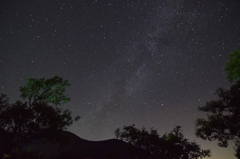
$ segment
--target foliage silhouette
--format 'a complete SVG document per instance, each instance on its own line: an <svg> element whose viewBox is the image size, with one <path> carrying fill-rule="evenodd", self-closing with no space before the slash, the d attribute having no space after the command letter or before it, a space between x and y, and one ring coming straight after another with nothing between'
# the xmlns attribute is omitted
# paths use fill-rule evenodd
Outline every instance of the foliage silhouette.
<svg viewBox="0 0 240 159"><path fill-rule="evenodd" d="M41 152L34 152L29 149L25 150L15 149L13 149L10 154L11 155L6 155L2 158L5 159L56 159L56 156L53 155L47 156L43 153Z"/></svg>
<svg viewBox="0 0 240 159"><path fill-rule="evenodd" d="M151 153L152 154L154 158L169 159L194 159L206 157L210 157L210 150L204 150L200 149L200 146L194 141L188 141L188 139L184 138L184 136L181 130L181 126L176 126L171 132L160 137L156 129L151 128L149 132L145 129L147 128L137 129L134 124L130 126L124 126L122 131L118 128L115 132L115 136L120 139L137 147L147 151Z"/></svg>
<svg viewBox="0 0 240 159"><path fill-rule="evenodd" d="M65 94L66 88L69 84L67 80L63 80L62 78L56 76L49 79L41 78L37 79L35 78L31 78L27 79L26 85L20 88L21 96L23 99L23 101L17 101L13 104L9 104L9 100L6 95L2 94L0 97L0 141L1 139L0 148L0 153L1 157L11 152L15 149L20 148L22 144L31 142L32 139L38 139L46 141L57 142L63 143L64 139L61 134L61 130L65 129L73 123L73 120L77 121L81 118L78 115L74 120L71 116L71 113L68 109L64 110L58 107L61 104L66 103L71 99Z"/></svg>
<svg viewBox="0 0 240 159"><path fill-rule="evenodd" d="M232 84L233 80L237 80L240 79L240 50L236 50L232 52L229 56L229 61L226 66L225 70L228 74L227 78L229 82L230 81Z"/></svg>
<svg viewBox="0 0 240 159"><path fill-rule="evenodd" d="M196 135L201 138L209 141L218 140L218 145L222 147L226 147L228 146L228 142L229 140L233 140L235 144L236 156L240 159L240 80L238 80L235 84L230 87L230 90L226 90L222 88L218 88L215 94L216 96L217 94L218 99L207 102L205 106L201 107L199 107L199 110L207 113L207 120L203 119L197 119L196 122Z"/></svg>

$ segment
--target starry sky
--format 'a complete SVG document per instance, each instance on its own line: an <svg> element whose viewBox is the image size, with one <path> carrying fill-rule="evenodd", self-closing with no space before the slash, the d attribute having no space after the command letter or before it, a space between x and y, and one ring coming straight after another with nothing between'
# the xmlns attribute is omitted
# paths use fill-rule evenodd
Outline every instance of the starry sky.
<svg viewBox="0 0 240 159"><path fill-rule="evenodd" d="M81 120L73 124L68 130L85 139L92 140L102 140L114 138L114 131L118 128L127 125L136 124L139 129L143 126L156 128L161 135L172 130L177 125L181 125L184 135L191 140L196 140L205 149L210 148L214 159L235 158L232 143L227 149L219 148L216 144L201 140L195 137L195 119L206 116L197 110L197 106L203 106L207 101L215 99L214 92L219 87L227 88L230 84L226 79L227 74L223 71L229 55L233 50L240 48L240 0L234 0L139 0L50 0L21 1L15 0L0 0L0 66L1 70L0 83L0 92L8 95L12 102L20 98L19 87L24 85L26 78L32 77L37 78L41 77L50 78L54 76L59 76L69 81L71 85L66 92L72 100L62 108L72 109L73 115L81 115Z"/></svg>

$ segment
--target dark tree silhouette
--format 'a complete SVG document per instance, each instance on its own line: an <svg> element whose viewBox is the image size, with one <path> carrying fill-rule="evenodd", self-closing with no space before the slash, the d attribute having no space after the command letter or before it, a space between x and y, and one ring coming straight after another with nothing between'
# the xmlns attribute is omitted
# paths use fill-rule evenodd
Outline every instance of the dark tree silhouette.
<svg viewBox="0 0 240 159"><path fill-rule="evenodd" d="M226 66L225 70L228 74L227 79L229 80L227 81L233 82L233 80L235 80L240 79L240 50L236 50L232 52L229 56L229 61Z"/></svg>
<svg viewBox="0 0 240 159"><path fill-rule="evenodd" d="M26 85L20 88L21 96L23 99L23 101L17 101L13 104L9 104L9 101L6 95L2 94L0 97L0 141L1 139L0 148L0 153L1 157L12 152L14 149L18 149L23 143L27 143L34 139L42 139L40 140L55 142L55 141L62 142L61 130L65 129L73 123L73 118L71 117L71 113L68 109L64 110L58 107L61 103L66 103L71 99L64 94L69 83L61 78L57 76L49 79L39 78L40 79L31 78L27 79ZM81 117L77 116L74 120L78 120Z"/></svg>
<svg viewBox="0 0 240 159"><path fill-rule="evenodd" d="M118 128L115 132L116 137L139 148L140 148L149 152L153 155L154 158L169 159L195 159L199 158L210 157L210 150L204 150L200 149L200 146L194 141L188 141L188 139L184 138L184 136L181 131L181 127L180 126L176 126L171 132L160 137L156 129L151 128L150 131L147 131L146 128L139 129L135 128L135 124L130 126L124 126L122 131Z"/></svg>
<svg viewBox="0 0 240 159"><path fill-rule="evenodd" d="M233 140L235 144L236 156L240 159L240 80L238 80L235 84L230 87L230 90L226 90L222 88L218 88L215 94L217 95L218 99L207 102L205 106L201 107L199 107L199 110L207 113L207 120L203 119L197 119L196 124L196 135L201 138L207 140L211 141L213 140L217 140L219 141L218 145L222 147L226 147L228 146L228 142L229 140Z"/></svg>

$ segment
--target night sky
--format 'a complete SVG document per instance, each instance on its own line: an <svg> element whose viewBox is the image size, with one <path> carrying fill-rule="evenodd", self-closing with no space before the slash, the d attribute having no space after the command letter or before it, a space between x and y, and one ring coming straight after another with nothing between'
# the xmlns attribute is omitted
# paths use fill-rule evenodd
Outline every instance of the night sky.
<svg viewBox="0 0 240 159"><path fill-rule="evenodd" d="M172 130L177 125L181 125L184 135L191 140L196 140L205 149L210 148L214 159L235 158L232 144L228 149L220 148L216 144L201 140L195 137L195 119L206 116L197 110L197 106L203 106L207 101L215 99L214 92L219 87L227 88L230 84L226 79L224 68L230 53L240 47L240 0L171 0L78 0L37 0L33 1L23 0L0 0L0 6L0 92L8 95L12 102L20 98L19 87L24 85L26 78L32 77L37 78L41 77L50 78L54 76L59 76L69 81L71 85L66 92L72 100L62 108L68 108L73 111L73 115L81 116L80 120L71 126L68 130L85 139L92 140L102 140L114 138L114 131L120 127L135 124L139 129L143 126L156 128L161 135Z"/></svg>

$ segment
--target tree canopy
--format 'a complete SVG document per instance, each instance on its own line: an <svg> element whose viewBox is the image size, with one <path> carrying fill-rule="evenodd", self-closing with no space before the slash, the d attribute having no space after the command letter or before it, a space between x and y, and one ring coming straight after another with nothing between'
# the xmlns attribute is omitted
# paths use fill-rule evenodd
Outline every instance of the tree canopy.
<svg viewBox="0 0 240 159"><path fill-rule="evenodd" d="M228 81L232 83L234 80L238 80L230 88L229 90L219 87L216 91L215 95L217 96L217 100L212 100L206 103L206 106L198 107L200 111L207 113L207 119L200 118L196 120L196 136L197 136L203 139L211 141L216 140L218 141L218 145L222 147L227 147L230 140L234 141L235 145L235 152L236 150L235 156L240 159L240 99L240 50L234 50L229 56L229 60L226 66L225 70L227 73L227 77Z"/></svg>
<svg viewBox="0 0 240 159"><path fill-rule="evenodd" d="M147 151L153 155L153 157L157 158L166 159L194 159L206 157L210 157L210 150L202 150L198 144L194 141L190 141L184 137L180 126L176 126L171 132L162 136L159 135L156 129L151 128L149 132L146 128L138 129L134 126L136 125L132 125L130 126L124 126L122 130L118 128L115 132L116 137L120 139L137 147Z"/></svg>
<svg viewBox="0 0 240 159"><path fill-rule="evenodd" d="M235 84L231 86L229 90L226 90L222 88L218 88L215 94L219 98L216 100L212 100L208 102L207 102L205 106L199 107L199 110L207 113L207 120L205 119L197 119L196 124L196 135L201 138L209 141L216 140L218 141L218 145L222 147L226 147L228 146L228 142L229 140L233 140L235 144L236 148L236 154L235 154L239 159L240 157L240 80L238 80Z"/></svg>
<svg viewBox="0 0 240 159"><path fill-rule="evenodd" d="M236 50L232 52L229 56L229 60L226 66L225 70L228 74L227 79L229 80L227 81L233 82L233 80L235 80L240 79L240 50Z"/></svg>
<svg viewBox="0 0 240 159"><path fill-rule="evenodd" d="M19 148L20 144L31 142L32 139L40 139L54 142L62 139L60 134L61 130L65 129L72 124L74 120L78 120L80 117L78 116L73 119L71 113L68 109L64 110L58 107L62 104L66 103L71 99L65 94L66 88L69 84L67 80L63 80L62 78L56 76L49 79L41 78L37 79L35 78L31 78L27 79L26 85L20 88L21 96L23 100L10 104L8 97L4 94L0 95L0 138L1 136L0 153L1 157L5 154L9 153L15 148Z"/></svg>

